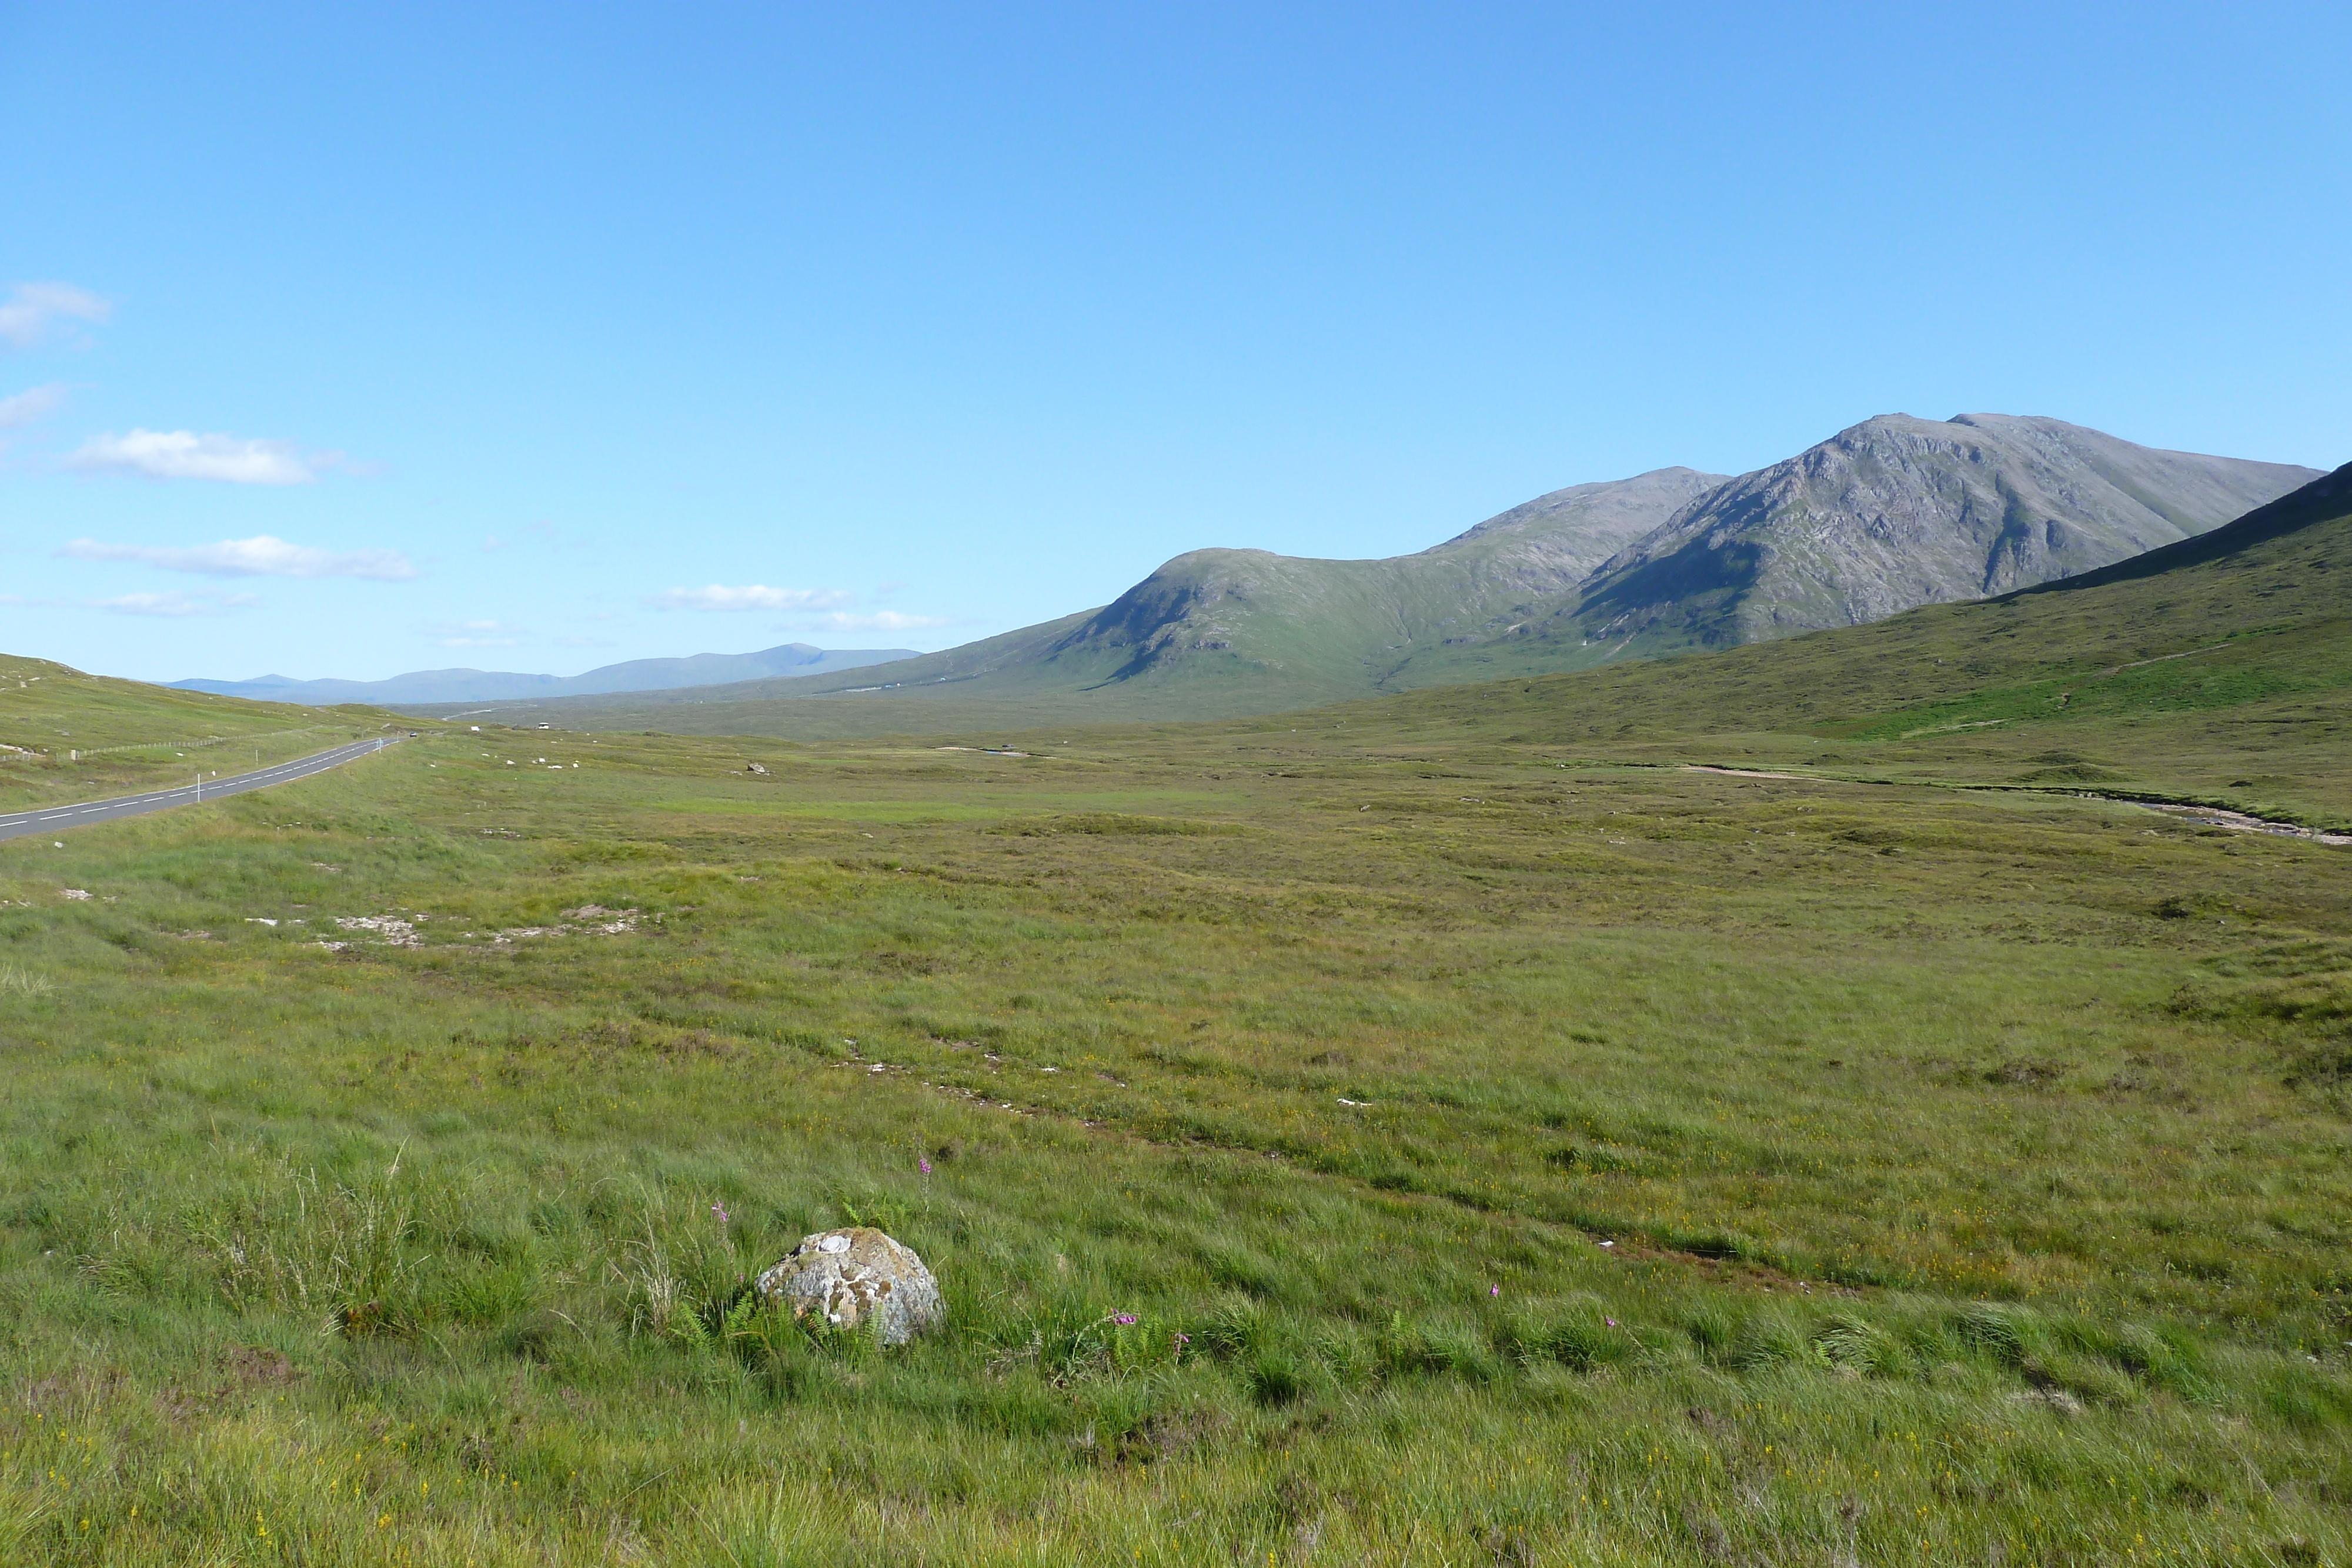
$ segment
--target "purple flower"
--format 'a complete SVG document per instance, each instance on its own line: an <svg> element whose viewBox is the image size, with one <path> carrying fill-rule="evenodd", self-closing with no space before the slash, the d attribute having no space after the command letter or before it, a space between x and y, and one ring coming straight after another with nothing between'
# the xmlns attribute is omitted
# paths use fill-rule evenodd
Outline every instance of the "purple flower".
<svg viewBox="0 0 2352 1568"><path fill-rule="evenodd" d="M1494 1285L1490 1285L1490 1297L1498 1297L1500 1293L1500 1289L1498 1284Z"/></svg>
<svg viewBox="0 0 2352 1568"><path fill-rule="evenodd" d="M932 1174L933 1167L930 1161L926 1157L919 1156L919 1166L920 1173L926 1176Z"/></svg>
<svg viewBox="0 0 2352 1568"><path fill-rule="evenodd" d="M1614 1318L1604 1317L1604 1323L1612 1330L1620 1326Z"/></svg>
<svg viewBox="0 0 2352 1568"><path fill-rule="evenodd" d="M1189 1334L1179 1332L1172 1334L1172 1342L1179 1346L1188 1344L1191 1341Z"/></svg>
<svg viewBox="0 0 2352 1568"><path fill-rule="evenodd" d="M730 1222L730 1214L722 1202L716 1202L710 1206L710 1210L721 1225L725 1226Z"/></svg>
<svg viewBox="0 0 2352 1568"><path fill-rule="evenodd" d="M1135 1314L1126 1313L1113 1314L1112 1322L1122 1326L1134 1324L1138 1320Z"/></svg>

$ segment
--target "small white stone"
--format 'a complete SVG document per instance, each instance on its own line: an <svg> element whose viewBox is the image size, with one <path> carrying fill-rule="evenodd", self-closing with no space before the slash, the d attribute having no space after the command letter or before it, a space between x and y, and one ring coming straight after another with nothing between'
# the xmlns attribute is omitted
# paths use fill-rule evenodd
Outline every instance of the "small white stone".
<svg viewBox="0 0 2352 1568"><path fill-rule="evenodd" d="M818 1249L824 1253L838 1253L846 1252L852 1245L851 1239L845 1235L835 1234L824 1237L818 1244Z"/></svg>

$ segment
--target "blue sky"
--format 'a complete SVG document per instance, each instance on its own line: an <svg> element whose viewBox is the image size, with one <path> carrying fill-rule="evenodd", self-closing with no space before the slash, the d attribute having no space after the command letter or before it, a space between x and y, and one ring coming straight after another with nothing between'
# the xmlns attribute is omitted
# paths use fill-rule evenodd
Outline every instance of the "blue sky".
<svg viewBox="0 0 2352 1568"><path fill-rule="evenodd" d="M380 675L443 664L568 672L624 658L772 645L940 647L1105 601L1171 554L1213 544L1349 557L1415 550L1546 489L1680 463L1732 473L1780 458L1874 413L2046 413L2147 444L2334 467L2352 444L2352 99L2339 90L2352 9L2337 5L976 6L134 6L0 1L0 648L140 678Z"/></svg>

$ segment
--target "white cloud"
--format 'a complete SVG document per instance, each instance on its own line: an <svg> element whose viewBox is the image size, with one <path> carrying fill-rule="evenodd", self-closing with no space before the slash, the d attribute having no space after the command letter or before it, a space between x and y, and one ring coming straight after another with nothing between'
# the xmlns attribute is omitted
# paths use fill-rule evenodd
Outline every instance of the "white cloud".
<svg viewBox="0 0 2352 1568"><path fill-rule="evenodd" d="M57 552L63 557L99 561L133 561L170 570L216 576L278 576L299 578L351 577L378 580L407 580L418 575L411 563L398 552L371 549L341 553L297 545L268 535L185 549L106 544L85 538L73 541Z"/></svg>
<svg viewBox="0 0 2352 1568"><path fill-rule="evenodd" d="M524 630L492 619L440 623L430 630L436 645L452 649L514 647L520 644Z"/></svg>
<svg viewBox="0 0 2352 1568"><path fill-rule="evenodd" d="M838 591L779 589L760 585L731 587L714 584L698 589L672 589L651 596L646 602L656 609L733 612L823 610L849 602L850 595Z"/></svg>
<svg viewBox="0 0 2352 1568"><path fill-rule="evenodd" d="M68 465L83 470L127 472L158 479L196 478L239 484L288 485L313 482L319 468L341 460L337 453L301 456L290 443L185 431L157 432L136 428L121 437L110 434L93 437L68 457Z"/></svg>
<svg viewBox="0 0 2352 1568"><path fill-rule="evenodd" d="M6 303L0 305L0 343L17 349L31 348L46 338L52 324L61 319L101 323L110 316L111 305L101 298L76 287L56 283L26 283L15 286Z"/></svg>
<svg viewBox="0 0 2352 1568"><path fill-rule="evenodd" d="M908 631L944 627L952 624L950 620L939 617L915 615L891 611L882 611L868 614L832 613L801 623L810 629L837 632L866 631Z"/></svg>
<svg viewBox="0 0 2352 1568"><path fill-rule="evenodd" d="M142 592L88 601L88 607L120 613L168 617L178 617L217 614L258 604L259 597L250 594L209 594L189 595L173 591L160 593Z"/></svg>
<svg viewBox="0 0 2352 1568"><path fill-rule="evenodd" d="M32 387L24 392L0 399L0 429L16 428L33 423L62 404L66 399L67 390L64 384L52 382Z"/></svg>

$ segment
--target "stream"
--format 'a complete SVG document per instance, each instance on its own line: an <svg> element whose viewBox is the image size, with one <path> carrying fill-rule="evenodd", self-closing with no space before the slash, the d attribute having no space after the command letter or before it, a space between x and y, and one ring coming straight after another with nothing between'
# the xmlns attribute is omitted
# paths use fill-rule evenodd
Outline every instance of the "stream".
<svg viewBox="0 0 2352 1568"><path fill-rule="evenodd" d="M1885 783L1899 787L1989 789L2110 800L2233 831L2254 832L2297 838L2332 846L2352 846L2352 833L2339 833L2261 818L2220 808L2158 802L2083 790L2035 789L2019 786L1931 785L1922 786L1756 769L1745 769L1713 765L1684 764L1684 770L1741 778L1815 783Z"/></svg>

